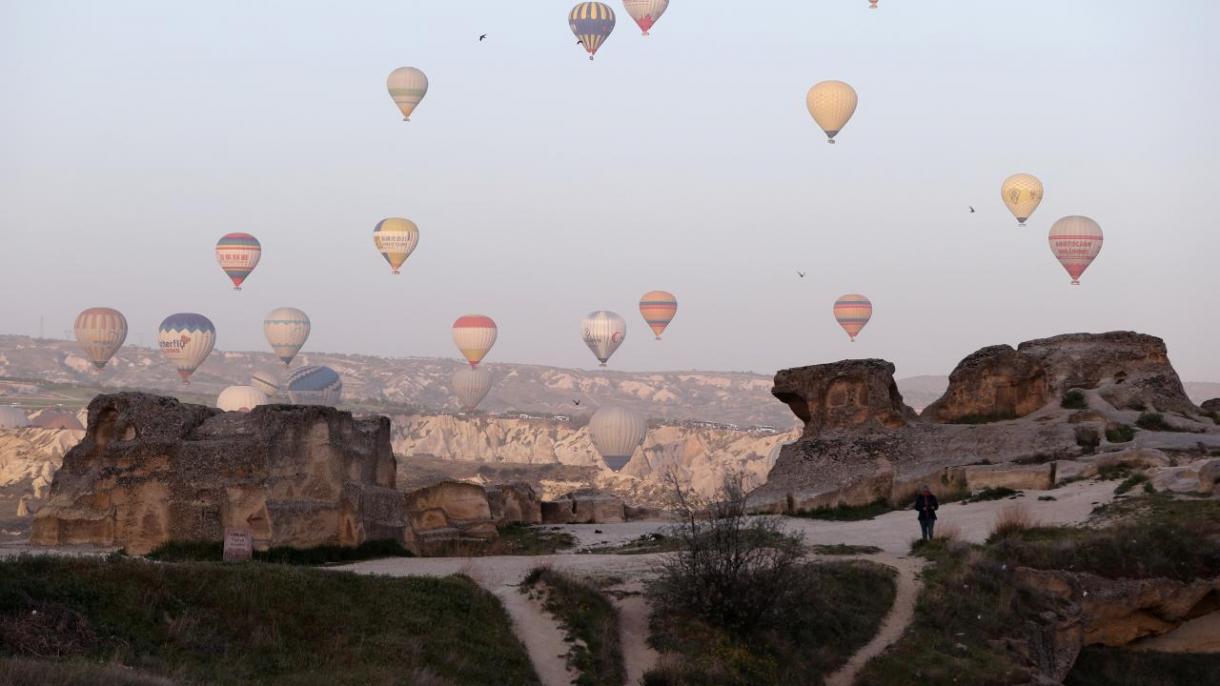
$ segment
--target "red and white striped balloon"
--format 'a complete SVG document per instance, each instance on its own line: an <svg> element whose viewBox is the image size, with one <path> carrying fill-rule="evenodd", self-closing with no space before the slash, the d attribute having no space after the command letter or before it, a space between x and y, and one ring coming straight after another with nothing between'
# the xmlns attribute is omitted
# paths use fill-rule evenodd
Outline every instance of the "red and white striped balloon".
<svg viewBox="0 0 1220 686"><path fill-rule="evenodd" d="M836 321L846 331L853 342L855 338L869 321L872 315L872 305L870 300L862 294L848 294L837 298L833 310Z"/></svg>
<svg viewBox="0 0 1220 686"><path fill-rule="evenodd" d="M1081 276L1099 254L1104 240L1102 229L1098 223L1089 217L1081 216L1067 216L1056 221L1050 229L1048 240L1052 252L1072 278L1072 285L1079 285Z"/></svg>

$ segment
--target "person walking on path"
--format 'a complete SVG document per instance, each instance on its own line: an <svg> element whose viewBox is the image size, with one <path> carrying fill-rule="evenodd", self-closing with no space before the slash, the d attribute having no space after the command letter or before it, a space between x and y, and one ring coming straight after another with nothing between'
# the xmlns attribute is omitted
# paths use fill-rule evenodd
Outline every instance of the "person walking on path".
<svg viewBox="0 0 1220 686"><path fill-rule="evenodd" d="M932 540L934 526L937 518L938 500L931 492L929 486L923 486L916 498L914 507L917 512L923 541Z"/></svg>

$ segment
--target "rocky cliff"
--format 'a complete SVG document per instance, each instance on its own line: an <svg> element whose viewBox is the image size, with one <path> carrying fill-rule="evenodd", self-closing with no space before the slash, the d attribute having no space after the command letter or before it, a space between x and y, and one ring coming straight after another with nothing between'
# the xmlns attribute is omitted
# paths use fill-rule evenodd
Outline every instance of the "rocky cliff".
<svg viewBox="0 0 1220 686"><path fill-rule="evenodd" d="M401 538L403 526L401 495L394 488L396 465L390 446L390 422L384 418L356 420L349 413L319 406L262 406L249 413L224 413L208 407L182 404L173 399L136 393L97 396L90 404L86 437L66 454L52 484L47 504L36 514L31 537L33 544L54 545L81 543L118 546L140 555L169 540L220 540L225 527L250 528L258 548L283 545L306 547L328 544L355 545L370 539Z"/></svg>
<svg viewBox="0 0 1220 686"><path fill-rule="evenodd" d="M1006 345L987 347L970 355L952 372L946 393L918 416L905 405L893 379L894 366L882 360L853 360L780 371L771 392L805 423L801 438L783 447L764 485L751 494L755 508L765 511L801 510L886 500L896 504L910 497L921 484L943 493L1012 480L1034 484L1055 483L1055 462L1095 453L1144 448L1201 454L1220 445L1220 428L1189 400L1160 339L1130 331L1101 334L1072 334L1026 342L1015 348ZM996 464L1021 463L1012 469Z"/></svg>
<svg viewBox="0 0 1220 686"><path fill-rule="evenodd" d="M32 514L42 506L49 492L54 475L62 463L63 455L85 435L83 431L30 428L12 430L0 430L0 536L0 540L9 539L18 540L28 535Z"/></svg>

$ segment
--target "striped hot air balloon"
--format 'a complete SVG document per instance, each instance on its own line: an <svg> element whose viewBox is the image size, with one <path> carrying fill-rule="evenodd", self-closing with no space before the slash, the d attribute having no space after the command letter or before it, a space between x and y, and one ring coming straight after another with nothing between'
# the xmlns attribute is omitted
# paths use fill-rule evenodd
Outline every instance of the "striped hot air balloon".
<svg viewBox="0 0 1220 686"><path fill-rule="evenodd" d="M288 367L307 339L311 330L310 318L301 310L289 307L280 307L267 314L264 321L264 334L279 359Z"/></svg>
<svg viewBox="0 0 1220 686"><path fill-rule="evenodd" d="M472 368L476 368L496 342L498 333L497 325L492 318L484 315L470 314L459 317L452 326L452 335L455 345L467 360Z"/></svg>
<svg viewBox="0 0 1220 686"><path fill-rule="evenodd" d="M593 60L596 53L614 28L616 19L614 13L610 7L600 2L580 2L572 9L569 15L569 25L579 42L589 54L589 59Z"/></svg>
<svg viewBox="0 0 1220 686"><path fill-rule="evenodd" d="M853 342L859 333L869 321L872 315L872 305L869 299L863 295L857 294L848 294L836 299L833 310L836 321L846 331Z"/></svg>
<svg viewBox="0 0 1220 686"><path fill-rule="evenodd" d="M289 377L286 384L289 398L293 404L306 405L320 405L333 406L338 404L341 398L342 388L342 380L338 373L328 367L322 366L304 366L294 371Z"/></svg>
<svg viewBox="0 0 1220 686"><path fill-rule="evenodd" d="M1048 238L1050 247L1053 253L1071 277L1073 285L1079 285L1081 276L1099 254L1103 243L1103 232L1098 223L1089 217L1081 216L1068 216L1060 219L1052 225Z"/></svg>
<svg viewBox="0 0 1220 686"><path fill-rule="evenodd" d="M639 305L641 314L656 336L656 340L661 340L661 335L675 316L677 311L677 301L674 295L666 291L655 290L642 295Z"/></svg>
<svg viewBox="0 0 1220 686"><path fill-rule="evenodd" d="M651 28L660 18L669 6L669 0L623 0L624 8L641 29L644 36L648 36Z"/></svg>
<svg viewBox="0 0 1220 686"><path fill-rule="evenodd" d="M484 369L461 368L454 373L451 380L451 386L463 409L468 412L473 412L487 395L492 387L493 379L491 373Z"/></svg>
<svg viewBox="0 0 1220 686"><path fill-rule="evenodd" d="M99 370L103 369L116 352L122 347L128 332L128 324L123 314L115 309L98 307L86 309L79 314L74 325L74 332L78 343L92 364Z"/></svg>
<svg viewBox="0 0 1220 686"><path fill-rule="evenodd" d="M1003 202L1018 221L1018 225L1024 227L1026 221L1038 207L1043 198L1044 192L1043 186L1039 179L1031 175L1022 173L1007 177L1002 184L1001 195Z"/></svg>
<svg viewBox="0 0 1220 686"><path fill-rule="evenodd" d="M215 327L207 317L193 313L178 313L168 316L160 325L158 335L159 347L164 358L175 366L184 383L189 383L189 378L208 356L214 347L216 336Z"/></svg>
<svg viewBox="0 0 1220 686"><path fill-rule="evenodd" d="M403 116L403 121L409 121L414 110L426 95L429 84L426 75L419 69L412 67L401 67L392 71L387 79L387 88L391 97Z"/></svg>
<svg viewBox="0 0 1220 686"><path fill-rule="evenodd" d="M221 268L233 283L235 290L240 290L244 281L259 263L261 256L261 244L255 237L247 233L228 233L216 243L215 253L216 259Z"/></svg>
<svg viewBox="0 0 1220 686"><path fill-rule="evenodd" d="M624 341L626 333L626 322L620 315L609 311L593 311L582 321L582 339L599 360L600 366L605 367L609 359Z"/></svg>
<svg viewBox="0 0 1220 686"><path fill-rule="evenodd" d="M263 392L251 386L239 385L226 387L219 395L215 405L224 412L248 412L258 406L267 404L268 398Z"/></svg>
<svg viewBox="0 0 1220 686"><path fill-rule="evenodd" d="M835 79L816 83L807 93L807 109L816 122L826 133L829 143L835 143L835 137L851 118L858 104L857 92L847 83Z"/></svg>
<svg viewBox="0 0 1220 686"><path fill-rule="evenodd" d="M622 469L630 460L635 450L643 441L647 432L647 421L642 415L629 409L617 406L602 406L591 416L588 427L594 444L608 467L616 472Z"/></svg>
<svg viewBox="0 0 1220 686"><path fill-rule="evenodd" d="M391 267L393 274L398 275L400 268L417 247L419 240L419 230L415 223L409 220L401 218L387 218L379 222L374 228L374 242L376 248Z"/></svg>

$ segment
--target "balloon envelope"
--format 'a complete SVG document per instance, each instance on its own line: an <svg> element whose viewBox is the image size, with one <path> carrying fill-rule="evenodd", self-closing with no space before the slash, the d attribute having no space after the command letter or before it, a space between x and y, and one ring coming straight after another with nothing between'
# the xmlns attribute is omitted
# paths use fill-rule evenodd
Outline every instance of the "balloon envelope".
<svg viewBox="0 0 1220 686"><path fill-rule="evenodd" d="M322 366L304 366L294 371L289 377L286 384L289 397L292 404L307 405L319 405L334 406L340 402L342 390L342 381L338 373L328 367Z"/></svg>
<svg viewBox="0 0 1220 686"><path fill-rule="evenodd" d="M270 398L279 393L279 378L276 373L268 371L257 371L252 374L249 385L260 391Z"/></svg>
<svg viewBox="0 0 1220 686"><path fill-rule="evenodd" d="M872 305L868 298L859 294L848 294L836 299L833 310L836 321L847 332L852 342L872 317Z"/></svg>
<svg viewBox="0 0 1220 686"><path fill-rule="evenodd" d="M1010 176L1002 183L1001 196L1003 201L1010 211L1017 219L1020 226L1024 226L1026 221L1037 208L1043 198L1044 193L1043 186L1039 179L1031 175L1022 173Z"/></svg>
<svg viewBox="0 0 1220 686"><path fill-rule="evenodd" d="M452 326L452 335L455 345L467 360L472 368L476 368L496 342L498 334L498 328L493 319L485 315L470 314L459 317Z"/></svg>
<svg viewBox="0 0 1220 686"><path fill-rule="evenodd" d="M626 321L616 313L608 311L595 311L586 316L582 323L582 337L585 343L595 355L603 367L625 339L626 331Z"/></svg>
<svg viewBox="0 0 1220 686"><path fill-rule="evenodd" d="M493 381L491 373L484 369L462 368L454 373L451 380L451 386L463 409L468 412L474 411L486 396L492 387Z"/></svg>
<svg viewBox="0 0 1220 686"><path fill-rule="evenodd" d="M265 336L278 358L287 366L289 365L306 341L311 331L311 323L309 317L301 310L289 307L280 307L267 314L263 326Z"/></svg>
<svg viewBox="0 0 1220 686"><path fill-rule="evenodd" d="M677 299L672 293L657 290L648 292L642 296L639 305L641 314L654 333L657 340L661 340L661 335L675 316L677 309Z"/></svg>
<svg viewBox="0 0 1220 686"><path fill-rule="evenodd" d="M835 143L834 138L852 117L858 103L857 92L847 83L835 80L830 80L817 83L808 91L806 102L808 110L816 122L825 132L830 143Z"/></svg>
<svg viewBox="0 0 1220 686"><path fill-rule="evenodd" d="M624 7L628 14L637 24L641 28L643 35L648 36L651 28L660 18L669 6L669 0L623 0Z"/></svg>
<svg viewBox="0 0 1220 686"><path fill-rule="evenodd" d="M601 2L580 2L572 9L569 15L569 24L572 31L589 55L590 61L612 31L615 25L615 15L611 8Z"/></svg>
<svg viewBox="0 0 1220 686"><path fill-rule="evenodd" d="M413 252L418 245L419 237L419 230L415 223L409 220L401 218L388 218L379 222L374 228L374 242L376 248L391 267L393 274L397 275L401 266Z"/></svg>
<svg viewBox="0 0 1220 686"><path fill-rule="evenodd" d="M109 308L90 308L81 312L76 319L74 326L74 333L78 343L92 364L100 371L123 345L128 332L128 324L122 312Z"/></svg>
<svg viewBox="0 0 1220 686"><path fill-rule="evenodd" d="M1102 229L1093 219L1083 216L1066 216L1053 223L1049 233L1048 240L1052 252L1072 278L1072 285L1078 285L1081 276L1099 254L1104 240Z"/></svg>
<svg viewBox="0 0 1220 686"><path fill-rule="evenodd" d="M158 342L163 357L175 366L184 383L189 383L189 378L208 356L214 347L216 336L215 327L207 317L193 313L178 313L169 316L161 323L158 333Z"/></svg>
<svg viewBox="0 0 1220 686"><path fill-rule="evenodd" d="M240 290L244 281L258 264L261 258L261 245L255 237L247 233L229 233L222 237L218 242L215 249L216 260L227 276L231 279L235 290Z"/></svg>
<svg viewBox="0 0 1220 686"><path fill-rule="evenodd" d="M228 387L221 392L217 399L217 407L226 412L247 412L260 405L267 404L268 398L263 392L251 386L238 385Z"/></svg>
<svg viewBox="0 0 1220 686"><path fill-rule="evenodd" d="M647 420L637 412L618 406L603 406L596 411L589 421L589 429L594 444L609 468L616 472L622 469L630 460L633 453L642 442L647 431Z"/></svg>
<svg viewBox="0 0 1220 686"><path fill-rule="evenodd" d="M404 121L408 121L414 110L426 95L429 84L426 75L419 69L412 67L401 67L392 71L387 79L387 88L392 99L402 114Z"/></svg>

